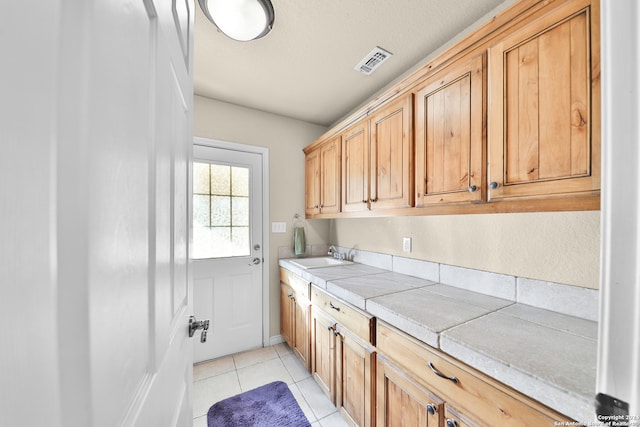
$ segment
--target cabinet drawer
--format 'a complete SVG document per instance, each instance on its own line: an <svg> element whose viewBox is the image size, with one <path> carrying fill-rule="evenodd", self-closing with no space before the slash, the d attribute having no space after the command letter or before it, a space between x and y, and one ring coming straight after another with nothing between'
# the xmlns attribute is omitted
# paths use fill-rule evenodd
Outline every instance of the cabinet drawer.
<svg viewBox="0 0 640 427"><path fill-rule="evenodd" d="M449 402L459 410L477 420L483 425L507 425L511 426L554 425L554 421L565 422L570 420L539 403L523 395L474 369L382 322L378 322L376 343L379 353L393 360L417 380L428 388L435 391L444 400Z"/></svg>
<svg viewBox="0 0 640 427"><path fill-rule="evenodd" d="M375 344L375 330L374 323L376 318L330 295L316 287L312 285L311 290L311 299L313 310L320 309L327 313L343 326L358 337L368 343Z"/></svg>
<svg viewBox="0 0 640 427"><path fill-rule="evenodd" d="M310 292L311 284L298 276L285 269L280 268L280 281L289 285L294 291L298 297L302 296L308 300L310 300Z"/></svg>

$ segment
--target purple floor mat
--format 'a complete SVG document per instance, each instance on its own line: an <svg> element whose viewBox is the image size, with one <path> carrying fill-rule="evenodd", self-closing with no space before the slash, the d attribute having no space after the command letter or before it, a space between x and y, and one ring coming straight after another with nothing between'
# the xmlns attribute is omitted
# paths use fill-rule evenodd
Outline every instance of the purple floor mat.
<svg viewBox="0 0 640 427"><path fill-rule="evenodd" d="M209 410L207 416L208 427L310 427L310 424L291 393L286 383L280 381L276 381L226 399L214 404Z"/></svg>

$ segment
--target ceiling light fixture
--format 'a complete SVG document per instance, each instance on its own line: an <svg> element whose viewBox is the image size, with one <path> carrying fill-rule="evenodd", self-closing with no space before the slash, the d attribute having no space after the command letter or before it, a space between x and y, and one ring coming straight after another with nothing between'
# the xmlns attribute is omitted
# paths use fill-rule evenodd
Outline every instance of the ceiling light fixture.
<svg viewBox="0 0 640 427"><path fill-rule="evenodd" d="M248 41L257 39L266 35L272 28L275 17L274 10L270 0L198 0L201 8L206 17L226 35L234 40L243 41Z"/></svg>

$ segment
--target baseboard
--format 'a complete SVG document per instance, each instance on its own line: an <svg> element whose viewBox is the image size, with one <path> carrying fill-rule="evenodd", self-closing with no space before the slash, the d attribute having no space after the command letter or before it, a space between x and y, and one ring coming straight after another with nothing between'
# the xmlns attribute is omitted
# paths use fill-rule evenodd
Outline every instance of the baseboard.
<svg viewBox="0 0 640 427"><path fill-rule="evenodd" d="M271 336L269 339L269 346L273 346L283 342L285 341L281 335L277 335L275 336Z"/></svg>

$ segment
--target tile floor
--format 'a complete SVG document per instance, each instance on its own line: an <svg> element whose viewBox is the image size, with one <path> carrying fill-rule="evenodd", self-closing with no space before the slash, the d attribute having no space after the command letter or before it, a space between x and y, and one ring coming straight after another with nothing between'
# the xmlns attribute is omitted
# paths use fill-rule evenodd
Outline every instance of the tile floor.
<svg viewBox="0 0 640 427"><path fill-rule="evenodd" d="M285 342L274 346L241 353L195 365L193 373L194 381L193 403L194 407L194 427L207 427L206 414L210 406L219 401L237 394L274 381L282 381L288 384L293 395L313 427L347 427L348 425L308 372L296 357Z"/></svg>

